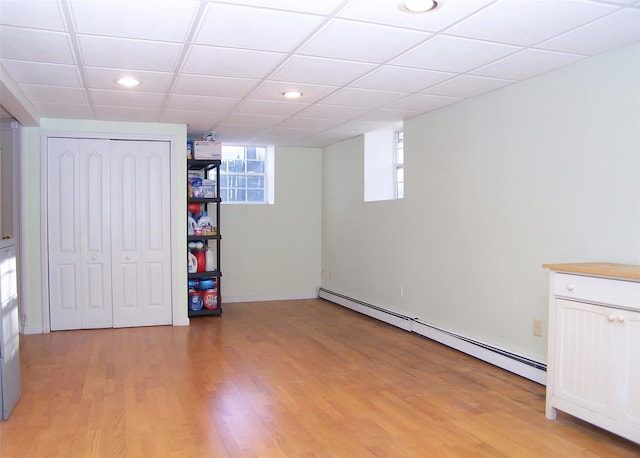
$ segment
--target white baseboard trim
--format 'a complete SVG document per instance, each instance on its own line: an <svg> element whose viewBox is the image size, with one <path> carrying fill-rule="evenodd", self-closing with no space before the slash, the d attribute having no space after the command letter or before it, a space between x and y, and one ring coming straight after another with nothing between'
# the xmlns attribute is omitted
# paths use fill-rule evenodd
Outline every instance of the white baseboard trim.
<svg viewBox="0 0 640 458"><path fill-rule="evenodd" d="M24 335L39 334L43 334L43 328L40 326L24 326L22 330L22 334Z"/></svg>
<svg viewBox="0 0 640 458"><path fill-rule="evenodd" d="M247 297L239 296L223 296L222 306L224 312L224 304L227 303L252 302L276 301L285 300L293 300L314 299L318 297L315 291L314 292L302 294L285 295L265 296L245 296Z"/></svg>
<svg viewBox="0 0 640 458"><path fill-rule="evenodd" d="M411 331L411 318L403 315L392 312L386 310L348 297L343 295L320 288L318 291L318 297L325 299L360 313L374 318L392 325L407 331Z"/></svg>
<svg viewBox="0 0 640 458"><path fill-rule="evenodd" d="M437 327L425 322L393 312L319 287L317 297L324 299L387 323L410 332L416 333L508 371L542 385L546 385L546 365L517 354L495 347Z"/></svg>
<svg viewBox="0 0 640 458"><path fill-rule="evenodd" d="M414 332L486 362L523 377L538 383L542 385L546 385L546 365L484 343L467 338L436 327L415 319L412 323L412 332Z"/></svg>

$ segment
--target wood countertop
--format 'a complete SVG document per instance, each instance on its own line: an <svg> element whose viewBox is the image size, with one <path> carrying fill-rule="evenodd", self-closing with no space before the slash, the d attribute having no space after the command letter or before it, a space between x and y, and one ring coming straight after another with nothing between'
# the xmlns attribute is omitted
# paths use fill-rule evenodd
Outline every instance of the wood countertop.
<svg viewBox="0 0 640 458"><path fill-rule="evenodd" d="M640 265L639 265L597 262L592 262L588 263L576 263L554 264L543 264L543 267L555 271L589 275L640 281Z"/></svg>

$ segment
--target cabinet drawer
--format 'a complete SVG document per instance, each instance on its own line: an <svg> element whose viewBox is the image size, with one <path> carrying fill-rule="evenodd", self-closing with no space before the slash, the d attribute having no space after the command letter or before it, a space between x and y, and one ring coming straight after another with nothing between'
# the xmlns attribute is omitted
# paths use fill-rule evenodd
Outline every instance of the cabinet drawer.
<svg viewBox="0 0 640 458"><path fill-rule="evenodd" d="M554 283L554 295L568 298L628 308L636 310L640 310L640 282L594 277L561 273L556 273Z"/></svg>

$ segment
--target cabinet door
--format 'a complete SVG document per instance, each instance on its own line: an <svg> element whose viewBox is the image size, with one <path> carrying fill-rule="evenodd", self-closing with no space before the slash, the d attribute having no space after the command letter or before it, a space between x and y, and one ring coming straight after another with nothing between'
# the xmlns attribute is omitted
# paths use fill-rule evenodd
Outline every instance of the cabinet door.
<svg viewBox="0 0 640 458"><path fill-rule="evenodd" d="M171 324L170 232L170 203L169 199L170 179L169 161L170 147L169 142L113 141L111 147L113 158L111 180L112 245L114 312L114 327Z"/></svg>
<svg viewBox="0 0 640 458"><path fill-rule="evenodd" d="M636 437L640 439L640 313L623 310L616 310L612 312L616 319L615 325L619 337L616 341L616 346L612 350L612 359L616 359L618 366L613 369L613 390L615 394L617 403L620 407L618 416L631 430L636 432Z"/></svg>
<svg viewBox="0 0 640 458"><path fill-rule="evenodd" d="M609 321L610 309L595 305L558 299L556 321L557 329L554 356L555 366L553 374L554 395L609 417L613 417L612 406L614 401L610 383L611 365L612 356L610 352L613 345L615 328Z"/></svg>
<svg viewBox="0 0 640 458"><path fill-rule="evenodd" d="M50 326L52 330L112 327L110 232L109 195L109 140L51 138L48 142L48 187L47 192L49 266Z"/></svg>

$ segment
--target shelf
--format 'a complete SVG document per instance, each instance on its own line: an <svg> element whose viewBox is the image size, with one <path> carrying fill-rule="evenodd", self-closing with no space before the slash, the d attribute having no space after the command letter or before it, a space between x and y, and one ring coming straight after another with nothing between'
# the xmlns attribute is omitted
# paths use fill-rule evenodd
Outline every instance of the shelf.
<svg viewBox="0 0 640 458"><path fill-rule="evenodd" d="M214 251L214 265L216 269L211 271L187 273L188 280L193 283L197 279L214 279L218 307L212 310L205 307L197 311L190 310L192 293L189 296L188 317L222 316L222 304L220 288L220 280L222 276L220 261L220 246L222 238L220 234L220 205L222 201L220 197L220 175L221 159L187 159L187 168L190 174L213 179L215 188L207 191L207 195L213 195L217 197L202 197L201 193L197 193L200 197L187 197L187 207L198 207L198 214L206 209L211 220L215 225L216 233L204 235L187 235L187 240L192 246L194 242L202 242Z"/></svg>
<svg viewBox="0 0 640 458"><path fill-rule="evenodd" d="M220 271L216 270L213 271L198 272L192 273L188 273L188 277L189 279L210 278L214 277L219 279L222 275Z"/></svg>
<svg viewBox="0 0 640 458"><path fill-rule="evenodd" d="M205 159L206 160L198 159L187 159L187 166L188 170L210 170L221 165L221 160Z"/></svg>
<svg viewBox="0 0 640 458"><path fill-rule="evenodd" d="M221 235L220 234L217 234L213 235L188 235L187 238L188 241L193 241L212 240L216 240L221 239Z"/></svg>
<svg viewBox="0 0 640 458"><path fill-rule="evenodd" d="M218 203L222 202L220 197L208 198L198 198L190 197L192 198L187 198L187 202L190 203Z"/></svg>
<svg viewBox="0 0 640 458"><path fill-rule="evenodd" d="M188 312L188 316L190 317L205 316L221 316L222 314L222 310L219 306L217 309L208 309L204 308L198 311L194 311L190 310Z"/></svg>

